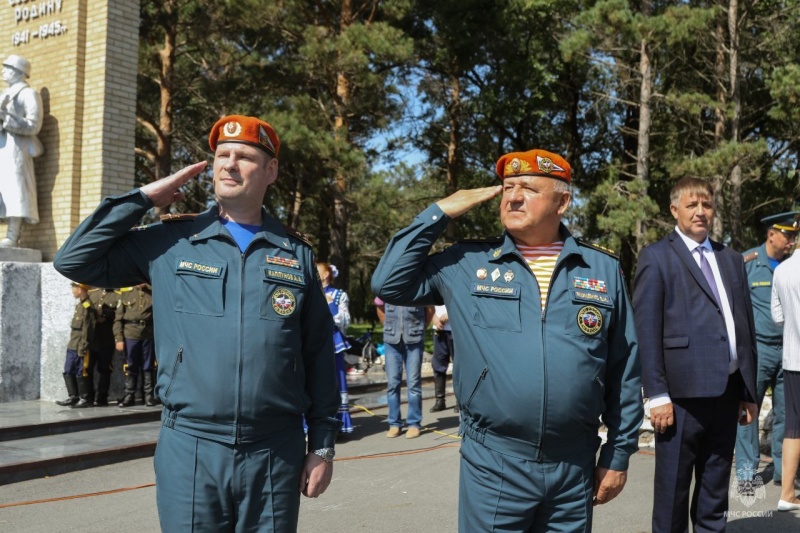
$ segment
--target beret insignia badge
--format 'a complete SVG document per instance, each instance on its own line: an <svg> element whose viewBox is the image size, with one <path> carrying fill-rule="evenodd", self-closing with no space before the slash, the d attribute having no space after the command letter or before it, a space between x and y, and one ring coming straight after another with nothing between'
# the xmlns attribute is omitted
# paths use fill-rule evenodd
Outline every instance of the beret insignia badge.
<svg viewBox="0 0 800 533"><path fill-rule="evenodd" d="M276 151L275 147L266 131L263 126L259 125L258 137L259 143L263 145L273 152L273 155Z"/></svg>
<svg viewBox="0 0 800 533"><path fill-rule="evenodd" d="M548 174L554 171L566 171L564 169L554 163L551 159L546 157L542 157L537 155L537 164L541 173Z"/></svg>
<svg viewBox="0 0 800 533"><path fill-rule="evenodd" d="M514 158L507 163L504 171L504 175L511 175L523 173L528 173L532 171L530 164L526 161L518 158Z"/></svg>
<svg viewBox="0 0 800 533"><path fill-rule="evenodd" d="M232 121L225 124L223 128L223 134L227 137L236 137L240 135L242 131L242 127L240 123L236 121Z"/></svg>

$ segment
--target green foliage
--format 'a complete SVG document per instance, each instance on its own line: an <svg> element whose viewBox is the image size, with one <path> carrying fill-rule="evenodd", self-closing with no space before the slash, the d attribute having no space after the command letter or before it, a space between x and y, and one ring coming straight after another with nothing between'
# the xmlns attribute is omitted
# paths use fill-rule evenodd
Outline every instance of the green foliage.
<svg viewBox="0 0 800 533"><path fill-rule="evenodd" d="M273 124L282 140L279 178L264 200L269 212L313 237L320 260L331 258L342 222L347 239L342 264L355 318L374 316L369 278L390 237L426 206L457 189L495 185L494 163L504 152L542 148L563 154L573 166L576 199L569 220L576 233L620 252L626 273L635 265L637 227L645 228L640 245L655 241L674 226L667 207L669 190L676 179L686 174L720 180L724 239L730 239L730 220L742 221L742 241L749 246L764 238L756 221L772 212L791 209L800 196L800 60L800 0L768 0L739 4L738 103L728 81L731 46L725 2L635 2L623 0L352 0L353 11L344 18L340 0L142 0L138 81L137 184L155 177L158 151L166 146L173 170L208 157L208 128L223 114L256 114ZM653 71L648 176L637 176L641 48L646 45ZM461 238L488 236L501 232L495 199L454 220L437 249ZM202 211L213 196L210 172L187 186L187 198L175 211ZM166 42L174 43L172 71L162 70ZM728 178L736 164L742 171L741 189L735 189ZM338 220L333 199L343 202L346 221ZM402 162L409 150L423 159L418 165ZM343 77L348 81L346 96L336 91ZM162 127L165 111L173 119L170 128Z"/></svg>

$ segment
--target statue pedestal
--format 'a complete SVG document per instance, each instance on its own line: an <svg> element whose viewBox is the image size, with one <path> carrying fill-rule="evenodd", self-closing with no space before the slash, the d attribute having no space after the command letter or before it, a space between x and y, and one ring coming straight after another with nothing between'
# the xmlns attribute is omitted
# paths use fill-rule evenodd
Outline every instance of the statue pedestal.
<svg viewBox="0 0 800 533"><path fill-rule="evenodd" d="M70 281L55 270L52 263L38 263L0 259L0 356L0 411L2 403L36 399L49 400L64 399L66 392L62 375L76 301L72 295ZM110 397L113 402L124 391L124 379L121 371L123 360L115 353ZM39 252L34 250L13 248L0 248L0 254L19 252Z"/></svg>
<svg viewBox="0 0 800 533"><path fill-rule="evenodd" d="M36 263L42 263L42 251L27 248L7 247L0 247L0 262L13 262Z"/></svg>

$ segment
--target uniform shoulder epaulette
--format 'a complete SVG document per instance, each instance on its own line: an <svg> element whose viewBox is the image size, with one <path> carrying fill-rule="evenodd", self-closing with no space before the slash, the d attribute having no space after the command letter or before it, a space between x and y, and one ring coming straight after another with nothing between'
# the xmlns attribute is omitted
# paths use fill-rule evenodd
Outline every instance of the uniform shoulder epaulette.
<svg viewBox="0 0 800 533"><path fill-rule="evenodd" d="M503 235L498 235L496 236L488 237L472 238L468 238L459 240L458 243L497 243L503 241Z"/></svg>
<svg viewBox="0 0 800 533"><path fill-rule="evenodd" d="M88 308L92 307L92 303L88 300L90 299L87 299L83 301L82 304L83 307L88 309Z"/></svg>
<svg viewBox="0 0 800 533"><path fill-rule="evenodd" d="M200 214L196 213L192 213L176 214L169 213L159 216L162 223L166 222L187 221L193 220Z"/></svg>
<svg viewBox="0 0 800 533"><path fill-rule="evenodd" d="M286 232L290 235L300 240L310 247L314 247L309 237L290 226L284 224L283 226Z"/></svg>
<svg viewBox="0 0 800 533"><path fill-rule="evenodd" d="M619 256L612 250L595 243L590 242L579 238L576 239L577 243L582 246L591 248L610 256L618 260Z"/></svg>
<svg viewBox="0 0 800 533"><path fill-rule="evenodd" d="M753 251L743 256L744 263L748 263L758 258L758 253L757 251Z"/></svg>

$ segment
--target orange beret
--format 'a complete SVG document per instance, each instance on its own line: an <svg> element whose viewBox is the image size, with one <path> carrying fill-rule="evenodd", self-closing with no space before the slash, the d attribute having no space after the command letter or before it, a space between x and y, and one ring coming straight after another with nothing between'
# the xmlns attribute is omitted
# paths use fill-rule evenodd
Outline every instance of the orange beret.
<svg viewBox="0 0 800 533"><path fill-rule="evenodd" d="M542 176L561 180L571 184L571 167L567 161L559 155L540 149L535 149L525 152L514 152L503 155L496 163L496 172L501 181L507 177L528 176Z"/></svg>
<svg viewBox="0 0 800 533"><path fill-rule="evenodd" d="M89 285L83 284L75 282L73 282L72 281L71 286L76 287L78 287L88 291L92 287Z"/></svg>
<svg viewBox="0 0 800 533"><path fill-rule="evenodd" d="M279 139L273 128L268 123L257 118L238 115L230 115L222 118L214 124L209 135L209 145L212 151L216 150L218 144L227 143L240 143L255 146L263 150L273 157L277 157L280 145Z"/></svg>

